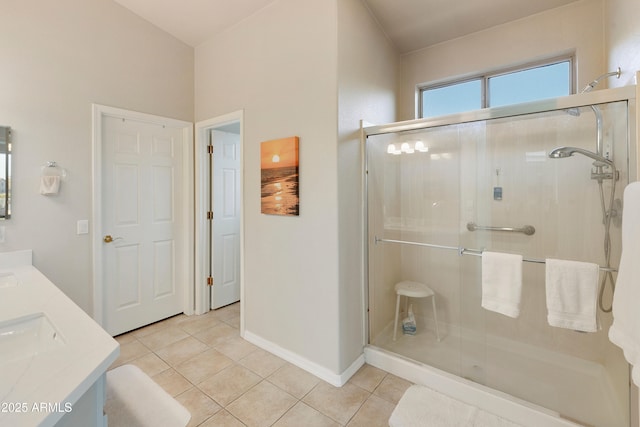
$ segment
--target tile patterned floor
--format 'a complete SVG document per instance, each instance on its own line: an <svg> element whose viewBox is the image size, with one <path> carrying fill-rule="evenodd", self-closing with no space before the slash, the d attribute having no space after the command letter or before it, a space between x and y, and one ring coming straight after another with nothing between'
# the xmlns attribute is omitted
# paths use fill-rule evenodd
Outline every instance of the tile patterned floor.
<svg viewBox="0 0 640 427"><path fill-rule="evenodd" d="M199 316L179 315L117 337L121 347L121 354L111 368L130 363L139 367L190 411L192 416L189 426L214 427L269 427L332 427L336 426L365 427L388 426L388 420L399 399L411 384L400 378L366 364L341 388L335 387L242 339L239 334L239 303Z"/></svg>

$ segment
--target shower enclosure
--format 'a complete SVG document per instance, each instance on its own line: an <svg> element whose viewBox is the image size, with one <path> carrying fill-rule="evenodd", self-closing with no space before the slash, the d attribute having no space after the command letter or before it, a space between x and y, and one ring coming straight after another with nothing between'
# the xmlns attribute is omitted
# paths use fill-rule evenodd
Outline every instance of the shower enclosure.
<svg viewBox="0 0 640 427"><path fill-rule="evenodd" d="M368 361L392 371L400 364L428 371L449 382L420 380L449 393L457 381L553 418L558 425L629 427L630 407L629 369L620 349L609 342L607 335L612 319L609 309L621 247L622 192L627 183L636 178L635 129L635 86L450 116L362 128L365 139L365 179L367 234ZM599 332L589 334L550 326L547 321L544 260L550 258L599 263L603 290L598 311ZM481 256L483 250L524 255L520 316L512 318L481 308ZM424 283L435 292L440 341L436 337L431 298L410 299L417 325L416 335L404 334L399 324L396 341L392 340L396 302L395 283L406 280ZM504 416L525 425L543 425L533 417L508 414ZM577 148L571 153L560 150L549 156L556 147Z"/></svg>

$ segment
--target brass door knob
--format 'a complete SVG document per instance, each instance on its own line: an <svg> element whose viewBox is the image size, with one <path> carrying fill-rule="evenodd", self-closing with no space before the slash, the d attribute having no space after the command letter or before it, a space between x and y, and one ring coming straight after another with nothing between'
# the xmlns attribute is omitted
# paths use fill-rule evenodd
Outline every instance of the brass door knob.
<svg viewBox="0 0 640 427"><path fill-rule="evenodd" d="M103 237L103 241L106 243L110 243L114 241L124 239L121 237L113 237L110 235L106 235Z"/></svg>

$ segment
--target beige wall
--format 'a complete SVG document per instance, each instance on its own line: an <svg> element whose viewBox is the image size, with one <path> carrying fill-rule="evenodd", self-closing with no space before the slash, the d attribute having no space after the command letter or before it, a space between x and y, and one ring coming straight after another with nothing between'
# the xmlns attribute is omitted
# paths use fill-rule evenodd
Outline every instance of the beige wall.
<svg viewBox="0 0 640 427"><path fill-rule="evenodd" d="M363 338L362 239L361 182L359 131L359 120L394 121L397 56L359 0L328 2L280 0L225 33L196 48L196 120L204 120L242 108L245 113L244 127L245 301L245 327L248 332L330 373L340 375L362 355ZM260 213L260 190L259 149L261 141L292 135L300 136L300 217L267 216Z"/></svg>
<svg viewBox="0 0 640 427"><path fill-rule="evenodd" d="M341 370L345 369L361 354L364 337L363 322L364 315L363 306L363 235L362 186L363 178L361 148L359 129L360 119L372 123L385 123L394 121L396 104L395 89L398 76L398 55L360 0L338 0L338 93L339 101L338 146L338 206L339 224L338 228L339 248L338 256L340 289L340 346Z"/></svg>
<svg viewBox="0 0 640 427"><path fill-rule="evenodd" d="M336 129L337 125L337 55L336 2L306 0L281 0L260 11L228 31L197 47L195 53L196 92L195 97L197 122L244 108L244 190L245 252L244 291L245 327L247 332L335 373L339 372L339 337L337 163ZM299 177L300 213L298 217L263 215L260 211L260 142L272 139L299 135L300 173Z"/></svg>
<svg viewBox="0 0 640 427"><path fill-rule="evenodd" d="M13 175L13 218L0 224L6 231L6 243L0 243L0 250L33 249L35 265L71 298L87 312L92 313L91 235L76 235L76 220L91 219L91 163L92 159L91 104L97 103L191 121L193 117L193 50L110 0L62 0L53 2L32 0L2 2L0 33L0 124L12 126L14 138ZM51 159L69 172L58 196L46 197L39 194L40 166Z"/></svg>
<svg viewBox="0 0 640 427"><path fill-rule="evenodd" d="M640 68L640 3L636 0L605 0L606 51L607 51L608 71L621 67L622 73L620 80L609 79L609 87L616 87L636 84L636 73Z"/></svg>
<svg viewBox="0 0 640 427"><path fill-rule="evenodd" d="M402 78L399 95L400 99L399 113L401 121L416 118L415 107L416 85L431 82L436 82L523 63L567 53L575 52L577 63L577 87L580 88L605 71L603 20L603 0L584 0L506 24L404 55L402 59Z"/></svg>

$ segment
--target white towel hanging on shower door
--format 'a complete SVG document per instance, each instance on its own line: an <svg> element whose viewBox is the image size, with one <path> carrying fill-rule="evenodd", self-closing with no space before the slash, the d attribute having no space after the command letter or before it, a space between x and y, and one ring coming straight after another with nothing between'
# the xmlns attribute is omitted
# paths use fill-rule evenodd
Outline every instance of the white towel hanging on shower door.
<svg viewBox="0 0 640 427"><path fill-rule="evenodd" d="M482 307L488 310L496 312L516 319L520 313L520 309L522 282L522 265L523 259L522 255L482 251Z"/></svg>
<svg viewBox="0 0 640 427"><path fill-rule="evenodd" d="M553 259L546 259L545 264L546 299L548 312L548 321L550 325L584 332L594 332L598 331L597 316L597 309L599 266L593 263Z"/></svg>

